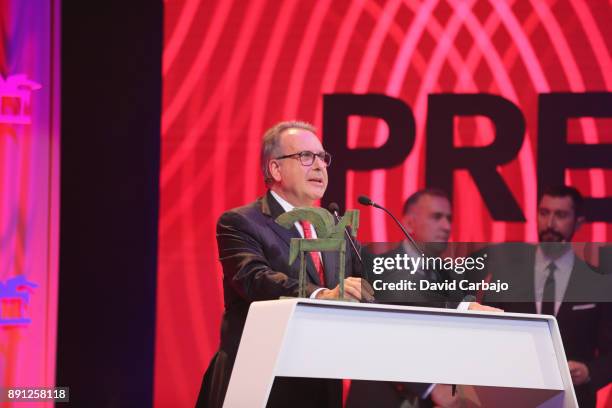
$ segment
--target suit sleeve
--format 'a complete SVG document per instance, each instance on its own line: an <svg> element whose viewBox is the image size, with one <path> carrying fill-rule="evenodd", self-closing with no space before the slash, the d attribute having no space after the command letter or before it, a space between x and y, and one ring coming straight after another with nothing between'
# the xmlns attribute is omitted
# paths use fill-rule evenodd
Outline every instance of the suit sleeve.
<svg viewBox="0 0 612 408"><path fill-rule="evenodd" d="M599 326L598 341L598 350L599 354L597 358L587 363L589 370L592 385L596 389L602 388L612 381L612 302L603 302L598 304L603 308Z"/></svg>
<svg viewBox="0 0 612 408"><path fill-rule="evenodd" d="M280 271L276 271L272 269L269 262L264 253L260 235L252 223L239 213L229 211L223 214L217 224L217 239L220 261L223 267L224 279L242 297L248 301L255 301L276 299L282 296L298 296L298 280ZM317 289L316 285L307 282L307 296Z"/></svg>

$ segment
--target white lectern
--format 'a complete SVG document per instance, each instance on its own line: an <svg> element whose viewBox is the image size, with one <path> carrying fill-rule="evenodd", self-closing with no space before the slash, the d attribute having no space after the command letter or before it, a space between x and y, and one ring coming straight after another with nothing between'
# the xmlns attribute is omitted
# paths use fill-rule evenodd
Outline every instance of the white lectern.
<svg viewBox="0 0 612 408"><path fill-rule="evenodd" d="M485 407L578 407L557 323L554 317L528 314L480 312L461 312L456 310L301 299L256 302L251 305L224 403L224 408L265 407L275 376L351 379L408 382L474 385L472 396L476 404Z"/></svg>

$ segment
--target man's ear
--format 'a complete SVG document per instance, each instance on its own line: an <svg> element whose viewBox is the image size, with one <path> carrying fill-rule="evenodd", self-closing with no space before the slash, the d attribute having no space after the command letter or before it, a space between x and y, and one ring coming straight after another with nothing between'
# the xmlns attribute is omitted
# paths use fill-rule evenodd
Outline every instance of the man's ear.
<svg viewBox="0 0 612 408"><path fill-rule="evenodd" d="M411 235L414 231L414 217L412 214L408 213L403 216L402 221L404 225L404 226Z"/></svg>
<svg viewBox="0 0 612 408"><path fill-rule="evenodd" d="M270 174L274 180L274 181L278 182L282 179L280 172L280 163L276 160L270 160L268 163L268 167Z"/></svg>

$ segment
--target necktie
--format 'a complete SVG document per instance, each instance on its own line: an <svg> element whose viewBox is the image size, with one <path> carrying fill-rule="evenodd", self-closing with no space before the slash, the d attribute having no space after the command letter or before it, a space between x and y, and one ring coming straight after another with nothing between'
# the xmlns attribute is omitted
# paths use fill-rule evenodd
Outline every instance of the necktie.
<svg viewBox="0 0 612 408"><path fill-rule="evenodd" d="M542 314L554 315L555 295L555 282L554 273L557 268L553 261L551 262L546 269L549 271L545 284L543 293L542 306Z"/></svg>
<svg viewBox="0 0 612 408"><path fill-rule="evenodd" d="M310 255L313 262L318 275L322 286L325 286L325 280L324 271L320 256L318 252L310 252ZM305 220L301 220L300 223L303 229L304 233L304 239L312 239L311 223Z"/></svg>

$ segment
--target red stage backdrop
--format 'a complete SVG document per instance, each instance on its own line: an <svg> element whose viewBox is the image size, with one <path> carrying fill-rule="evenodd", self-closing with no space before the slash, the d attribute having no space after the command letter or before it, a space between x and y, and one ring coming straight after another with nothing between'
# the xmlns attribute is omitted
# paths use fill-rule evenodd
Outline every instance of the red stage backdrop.
<svg viewBox="0 0 612 408"><path fill-rule="evenodd" d="M504 98L516 106L526 122L524 136L510 160L495 167L525 220L497 219L484 203L482 189L466 169L453 172L455 221L452 239L456 241L536 240L535 213L539 173L558 153L554 144L538 154L538 138L548 122L540 95L554 92L583 93L612 91L612 14L609 1L552 0L480 1L461 0L429 1L276 1L264 0L238 1L168 0L165 4L164 88L162 130L161 205L159 225L159 256L155 396L156 406L188 406L194 403L205 368L218 345L223 293L215 239L215 221L224 210L250 202L265 191L259 168L259 151L262 132L277 121L297 118L315 123L325 144L339 134L325 134L324 94L382 94L398 99L411 108L415 121L414 145L393 168L346 172L346 190L332 192L345 198L347 208L356 208L356 197L363 193L399 214L404 199L415 190L424 186L434 163L429 163L426 130L432 124L430 95L486 93ZM612 170L594 162L586 168L566 170L561 176L588 197L601 198L612 196ZM567 142L573 144L601 145L596 149L611 149L612 119L586 117L567 121ZM351 149L381 147L387 141L388 125L379 118L351 116L343 145ZM453 141L455 147L486 146L496 138L492 121L482 115L455 118ZM362 208L360 240L399 240L400 236L385 215ZM589 222L579 233L576 240L606 242L612 238L612 225L608 222ZM333 165L354 166L336 155Z"/></svg>

